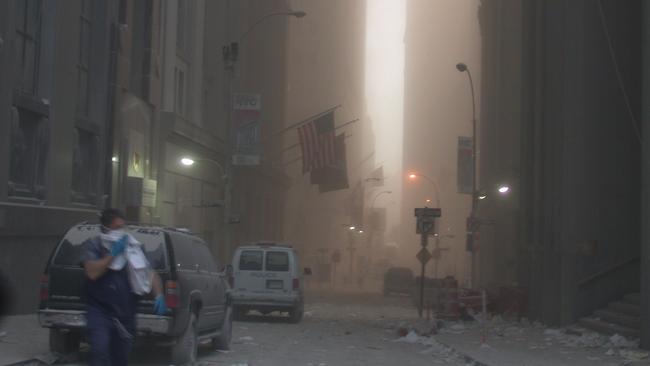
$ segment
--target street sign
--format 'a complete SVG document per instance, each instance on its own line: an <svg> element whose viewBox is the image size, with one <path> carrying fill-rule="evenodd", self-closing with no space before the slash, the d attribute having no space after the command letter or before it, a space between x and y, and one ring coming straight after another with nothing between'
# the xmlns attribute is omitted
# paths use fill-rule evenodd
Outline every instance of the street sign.
<svg viewBox="0 0 650 366"><path fill-rule="evenodd" d="M435 222L433 218L425 217L420 217L422 218L418 218L416 225L416 233L419 234L427 234L432 233L435 226Z"/></svg>
<svg viewBox="0 0 650 366"><path fill-rule="evenodd" d="M431 208L425 207L423 208L415 208L414 212L414 216L419 217L430 217L432 218L441 217L441 209L439 208Z"/></svg>
<svg viewBox="0 0 650 366"><path fill-rule="evenodd" d="M426 248L422 248L417 254L416 257L420 262L423 266L424 265L429 261L432 259L432 255L430 253Z"/></svg>

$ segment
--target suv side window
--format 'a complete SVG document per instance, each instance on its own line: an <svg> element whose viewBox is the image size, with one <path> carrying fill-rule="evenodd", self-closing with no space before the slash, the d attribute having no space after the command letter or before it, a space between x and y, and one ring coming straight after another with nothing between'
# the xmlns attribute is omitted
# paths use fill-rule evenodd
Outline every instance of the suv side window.
<svg viewBox="0 0 650 366"><path fill-rule="evenodd" d="M175 259L177 268L181 270L196 270L196 266L198 262L194 253L193 247L191 239L183 235L175 234L170 235L173 244L174 254Z"/></svg>
<svg viewBox="0 0 650 366"><path fill-rule="evenodd" d="M268 271L285 272L289 271L289 254L285 251L268 251L266 254L266 270Z"/></svg>
<svg viewBox="0 0 650 366"><path fill-rule="evenodd" d="M201 271L206 271L212 273L218 272L217 266L209 249L203 242L199 240L195 240L193 244L194 244L194 250L198 260L199 267Z"/></svg>
<svg viewBox="0 0 650 366"><path fill-rule="evenodd" d="M263 252L260 250L245 250L241 252L240 257L239 266L239 270L248 271L261 271L263 267Z"/></svg>

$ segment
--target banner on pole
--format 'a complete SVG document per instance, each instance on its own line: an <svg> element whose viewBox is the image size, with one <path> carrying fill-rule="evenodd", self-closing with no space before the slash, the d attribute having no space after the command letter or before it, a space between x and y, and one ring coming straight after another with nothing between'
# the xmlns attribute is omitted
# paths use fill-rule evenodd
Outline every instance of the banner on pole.
<svg viewBox="0 0 650 366"><path fill-rule="evenodd" d="M261 95L249 93L233 93L233 141L234 149L232 157L232 165L244 166L259 165L261 151L260 142L261 138L260 123L261 101Z"/></svg>

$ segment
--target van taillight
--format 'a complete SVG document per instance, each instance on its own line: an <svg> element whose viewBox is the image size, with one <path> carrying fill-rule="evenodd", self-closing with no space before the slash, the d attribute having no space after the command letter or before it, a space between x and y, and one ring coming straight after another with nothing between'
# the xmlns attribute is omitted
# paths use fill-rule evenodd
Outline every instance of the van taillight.
<svg viewBox="0 0 650 366"><path fill-rule="evenodd" d="M298 279L293 279L293 290L299 290L300 286L300 280Z"/></svg>
<svg viewBox="0 0 650 366"><path fill-rule="evenodd" d="M47 301L49 298L49 276L45 274L41 276L40 287L40 300L43 301Z"/></svg>
<svg viewBox="0 0 650 366"><path fill-rule="evenodd" d="M166 290L165 297L166 304L168 308L173 309L178 308L180 304L180 295L177 281L167 281L165 285Z"/></svg>

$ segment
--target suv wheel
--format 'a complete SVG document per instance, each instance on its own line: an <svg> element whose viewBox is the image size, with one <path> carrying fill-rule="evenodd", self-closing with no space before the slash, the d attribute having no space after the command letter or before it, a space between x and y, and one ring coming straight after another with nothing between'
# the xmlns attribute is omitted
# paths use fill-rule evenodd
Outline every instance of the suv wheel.
<svg viewBox="0 0 650 366"><path fill-rule="evenodd" d="M176 339L176 342L172 348L172 362L175 364L191 364L195 362L197 358L198 348L198 341L196 325L196 315L192 313L186 329L182 335Z"/></svg>
<svg viewBox="0 0 650 366"><path fill-rule="evenodd" d="M57 353L62 355L66 355L78 352L80 344L80 334L75 332L56 329L49 329L49 345L51 353Z"/></svg>
<svg viewBox="0 0 650 366"><path fill-rule="evenodd" d="M289 312L289 318L290 322L295 324L300 323L303 317L304 313L304 305L302 303L295 305Z"/></svg>
<svg viewBox="0 0 650 366"><path fill-rule="evenodd" d="M220 330L220 335L212 339L212 343L213 349L220 350L229 350L232 337L233 310L232 306L228 306L226 311L226 315L223 323Z"/></svg>

